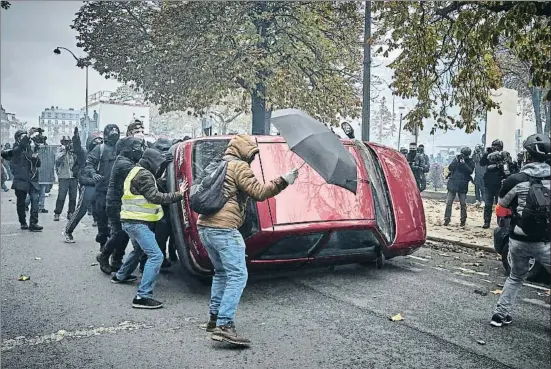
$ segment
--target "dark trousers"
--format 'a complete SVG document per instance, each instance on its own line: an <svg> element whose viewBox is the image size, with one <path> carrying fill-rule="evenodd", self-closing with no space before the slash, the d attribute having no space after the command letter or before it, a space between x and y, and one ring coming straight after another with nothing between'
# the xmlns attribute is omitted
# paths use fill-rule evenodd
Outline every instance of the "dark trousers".
<svg viewBox="0 0 551 369"><path fill-rule="evenodd" d="M493 205L497 204L500 188L499 186L491 187L486 186L484 190L484 199L485 203L484 210L484 224L490 224L492 216Z"/></svg>
<svg viewBox="0 0 551 369"><path fill-rule="evenodd" d="M68 179L61 178L63 179L59 179L59 183L58 196L56 202L56 207L54 211L55 214L60 214L62 213L67 194L69 194L68 214L74 214L76 206L77 190L77 179L74 178Z"/></svg>
<svg viewBox="0 0 551 369"><path fill-rule="evenodd" d="M73 215L69 220L66 226L65 233L72 234L74 230L79 223L87 212L87 209L94 203L95 195L95 186L80 186L81 190L80 189L81 194L77 206Z"/></svg>
<svg viewBox="0 0 551 369"><path fill-rule="evenodd" d="M122 228L120 216L120 208L111 207L107 207L106 212L108 217L110 229L110 236L103 248L102 253L105 257L113 256L113 261L122 262L129 240L129 236Z"/></svg>
<svg viewBox="0 0 551 369"><path fill-rule="evenodd" d="M95 206L97 218L97 226L98 232L96 236L96 242L100 244L101 247L103 247L107 241L109 237L110 233L108 217L106 211L106 192L100 191L96 191L95 198Z"/></svg>
<svg viewBox="0 0 551 369"><path fill-rule="evenodd" d="M462 224L466 222L467 216L467 210L466 201L467 193L456 193L448 190L447 196L445 213L444 217L446 221L450 221L452 212L453 203L457 195L460 203L460 220Z"/></svg>
<svg viewBox="0 0 551 369"><path fill-rule="evenodd" d="M476 201L480 201L479 202L484 200L484 188L483 177L481 176L477 176L479 177L475 177L475 182L474 180L475 188L475 195Z"/></svg>
<svg viewBox="0 0 551 369"><path fill-rule="evenodd" d="M18 217L20 224L27 224L26 219L26 206L25 202L28 194L30 198L30 216L29 225L38 224L38 216L39 190L31 184L30 187L29 192L19 190L15 190L17 201L16 206Z"/></svg>

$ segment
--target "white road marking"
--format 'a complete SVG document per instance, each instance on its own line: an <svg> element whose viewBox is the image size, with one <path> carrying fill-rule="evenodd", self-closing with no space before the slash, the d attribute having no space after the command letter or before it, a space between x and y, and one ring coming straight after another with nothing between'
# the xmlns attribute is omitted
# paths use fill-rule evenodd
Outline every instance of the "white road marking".
<svg viewBox="0 0 551 369"><path fill-rule="evenodd" d="M449 279L453 282L470 287L477 287L477 285L473 283L468 282L466 281L453 278L451 279Z"/></svg>
<svg viewBox="0 0 551 369"><path fill-rule="evenodd" d="M548 288L539 286L528 283L527 284L526 282L522 284L525 286L531 287L533 288L544 291L548 291L550 289Z"/></svg>
<svg viewBox="0 0 551 369"><path fill-rule="evenodd" d="M7 237L18 236L22 234L20 233L12 233L10 234L0 234L0 237Z"/></svg>
<svg viewBox="0 0 551 369"><path fill-rule="evenodd" d="M544 302L540 300L536 299L523 299L522 301L535 305L537 305L546 308L551 309L551 305Z"/></svg>
<svg viewBox="0 0 551 369"><path fill-rule="evenodd" d="M59 330L58 332L46 335L31 337L19 336L12 339L3 339L0 352L8 351L16 347L25 345L32 346L51 343L60 341L66 338L84 338L109 333L113 334L119 331L127 330L128 331L151 328L152 326L141 323L138 323L129 321L125 321L118 324L118 326L112 327L100 327L91 329L68 332L64 330Z"/></svg>
<svg viewBox="0 0 551 369"><path fill-rule="evenodd" d="M431 260L427 259L420 257L412 255L409 255L406 257L422 261L428 262Z"/></svg>

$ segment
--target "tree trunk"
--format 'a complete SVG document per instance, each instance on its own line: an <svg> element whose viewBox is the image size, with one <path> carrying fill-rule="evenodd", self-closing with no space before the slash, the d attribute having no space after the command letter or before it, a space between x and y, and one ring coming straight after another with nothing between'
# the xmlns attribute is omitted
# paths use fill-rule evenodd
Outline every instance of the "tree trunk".
<svg viewBox="0 0 551 369"><path fill-rule="evenodd" d="M266 116L266 77L268 74L266 70L262 69L256 72L257 83L252 93L252 135L265 135L270 133L267 131ZM253 22L256 27L257 34L260 38L256 46L261 50L267 51L266 35L270 22L265 17L260 16ZM268 2L266 0L255 3L255 12L259 15L264 15L268 8ZM266 54L265 52L260 58L265 58Z"/></svg>
<svg viewBox="0 0 551 369"><path fill-rule="evenodd" d="M550 135L551 125L551 101L544 101L544 105L545 121L544 133L548 136Z"/></svg>
<svg viewBox="0 0 551 369"><path fill-rule="evenodd" d="M265 93L266 89L263 83L258 83L255 90L252 93L252 135L263 135L267 134L266 129L266 104Z"/></svg>
<svg viewBox="0 0 551 369"><path fill-rule="evenodd" d="M530 87L532 102L534 110L535 121L536 127L536 133L541 134L542 132L541 99L542 93L541 88L537 87Z"/></svg>

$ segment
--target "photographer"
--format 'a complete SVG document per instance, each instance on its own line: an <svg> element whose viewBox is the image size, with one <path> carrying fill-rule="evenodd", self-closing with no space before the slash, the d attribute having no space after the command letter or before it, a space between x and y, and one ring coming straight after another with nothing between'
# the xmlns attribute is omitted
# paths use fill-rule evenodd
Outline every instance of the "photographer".
<svg viewBox="0 0 551 369"><path fill-rule="evenodd" d="M426 183L425 174L426 167L424 161L424 157L418 153L417 147L416 143L410 143L409 147L409 151L406 157L407 160L414 175L418 189L421 192L425 190Z"/></svg>
<svg viewBox="0 0 551 369"><path fill-rule="evenodd" d="M426 174L429 173L430 169L430 161L429 157L425 153L425 149L423 144L422 144L420 145L419 145L417 150L419 158L421 168L420 169L420 184L419 188L422 193L426 188Z"/></svg>
<svg viewBox="0 0 551 369"><path fill-rule="evenodd" d="M54 211L54 221L59 221L64 205L67 194L69 194L69 201L67 219L71 218L75 211L77 192L77 179L79 170L78 166L80 154L82 150L80 140L78 133L78 128L76 128L72 139L65 136L60 140L61 145L59 151L56 155L56 161L55 163L59 184L58 196L56 202L56 207Z"/></svg>
<svg viewBox="0 0 551 369"><path fill-rule="evenodd" d="M486 172L484 175L485 196L484 217L484 223L483 228L487 229L490 227L493 205L497 203L499 193L503 180L516 171L516 164L512 162L511 155L507 152L503 151L503 142L500 140L493 140L491 147L487 148L485 153L480 160L480 165L486 167Z"/></svg>
<svg viewBox="0 0 551 369"><path fill-rule="evenodd" d="M27 132L19 129L14 135L15 143L12 150L4 150L1 154L2 158L10 161L13 175L13 180L12 187L15 191L17 202L17 212L21 229L35 232L42 231L43 227L38 225L38 208L39 194L38 169L41 165L37 150L42 140L41 129L32 128ZM25 200L28 193L30 196L31 202L30 217L29 224L27 224L25 210Z"/></svg>
<svg viewBox="0 0 551 369"><path fill-rule="evenodd" d="M454 158L448 169L449 171L447 187L448 192L446 206L444 224L446 227L450 224L453 203L457 194L458 200L459 198L461 212L460 217L460 226L464 227L466 223L467 213L466 199L467 195L469 182L471 181L471 176L474 170L475 164L471 156L471 149L468 147L463 147L459 155Z"/></svg>

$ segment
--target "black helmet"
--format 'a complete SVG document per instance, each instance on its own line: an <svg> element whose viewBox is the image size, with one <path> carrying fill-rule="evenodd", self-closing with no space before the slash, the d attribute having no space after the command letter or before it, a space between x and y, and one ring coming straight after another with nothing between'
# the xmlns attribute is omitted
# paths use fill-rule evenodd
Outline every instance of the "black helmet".
<svg viewBox="0 0 551 369"><path fill-rule="evenodd" d="M504 146L502 141L498 139L497 139L492 142L491 146L499 151L502 151Z"/></svg>
<svg viewBox="0 0 551 369"><path fill-rule="evenodd" d="M160 138L154 143L153 148L154 148L161 152L168 152L174 141L167 138Z"/></svg>
<svg viewBox="0 0 551 369"><path fill-rule="evenodd" d="M533 134L526 139L523 144L524 149L530 156L532 158L539 160L544 161L548 159L551 152L551 143L550 138L542 134Z"/></svg>
<svg viewBox="0 0 551 369"><path fill-rule="evenodd" d="M470 148L468 147L462 147L460 152L463 156L468 157L470 156L472 152Z"/></svg>

